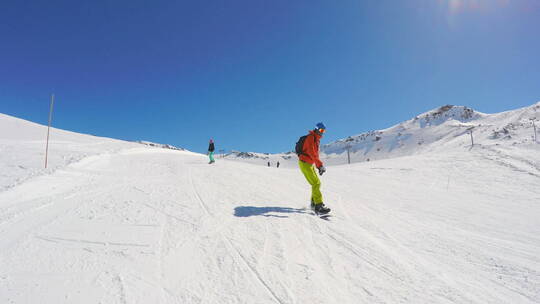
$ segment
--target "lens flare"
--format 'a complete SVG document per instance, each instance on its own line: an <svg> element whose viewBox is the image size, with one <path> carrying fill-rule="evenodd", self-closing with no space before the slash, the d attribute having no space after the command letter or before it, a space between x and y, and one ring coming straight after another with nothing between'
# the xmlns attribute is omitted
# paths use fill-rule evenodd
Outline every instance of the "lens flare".
<svg viewBox="0 0 540 304"><path fill-rule="evenodd" d="M455 15L461 13L471 11L485 11L489 9L505 7L509 4L509 0L440 0L439 3L447 6L448 13L451 15Z"/></svg>

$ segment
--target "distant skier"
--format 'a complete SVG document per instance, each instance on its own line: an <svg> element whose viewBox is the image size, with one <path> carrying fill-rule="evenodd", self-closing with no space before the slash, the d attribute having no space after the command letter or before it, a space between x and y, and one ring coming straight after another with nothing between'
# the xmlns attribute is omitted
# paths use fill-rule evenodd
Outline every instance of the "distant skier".
<svg viewBox="0 0 540 304"><path fill-rule="evenodd" d="M316 171L315 168L317 168L319 175L324 174L326 170L322 162L319 158L319 146L321 138L325 132L326 128L324 124L321 122L316 125L315 130L310 130L309 134L300 138L296 145L296 152L299 158L299 166L307 181L312 186L311 203L311 209L315 211L318 214L327 214L331 209L326 207L323 202L323 197L320 189L321 183Z"/></svg>
<svg viewBox="0 0 540 304"><path fill-rule="evenodd" d="M279 160L277 163L277 168L279 168L280 164Z"/></svg>
<svg viewBox="0 0 540 304"><path fill-rule="evenodd" d="M267 163L268 167L272 166L271 165L270 162Z"/></svg>
<svg viewBox="0 0 540 304"><path fill-rule="evenodd" d="M215 149L214 142L211 138L209 142L208 152L209 160L209 164L211 164L215 162L214 157L213 157Z"/></svg>

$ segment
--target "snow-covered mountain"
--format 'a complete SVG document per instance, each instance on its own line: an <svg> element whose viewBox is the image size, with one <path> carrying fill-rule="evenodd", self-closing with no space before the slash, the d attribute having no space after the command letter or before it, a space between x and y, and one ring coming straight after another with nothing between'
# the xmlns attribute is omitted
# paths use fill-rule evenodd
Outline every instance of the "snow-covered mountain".
<svg viewBox="0 0 540 304"><path fill-rule="evenodd" d="M386 129L366 132L322 145L320 158L328 165L338 165L347 163L350 157L351 163L371 161L418 154L449 150L456 151L467 150L471 148L471 131L475 148L482 149L489 149L490 147L507 148L518 145L534 144L534 135L533 120L536 120L538 140L540 143L540 102L530 106L501 113L489 114L482 113L465 106L446 105L419 115L415 117ZM297 158L295 152L275 153L266 153L233 151L224 155L228 159L266 166L269 160L273 166L278 160L281 165L289 167L296 166Z"/></svg>
<svg viewBox="0 0 540 304"><path fill-rule="evenodd" d="M182 151L186 151L184 150L186 149L167 144L163 144L146 141L136 141L137 143L153 147L168 149Z"/></svg>
<svg viewBox="0 0 540 304"><path fill-rule="evenodd" d="M234 151L235 150L220 156L226 159L231 160L235 160L259 165L268 166L269 163L271 167L276 167L278 162L280 163L280 167L283 166L291 166L296 163L297 157L294 152L276 153L268 153L248 152Z"/></svg>
<svg viewBox="0 0 540 304"><path fill-rule="evenodd" d="M534 140L534 132L532 119L536 119L538 125L540 122L540 102L531 106L506 112L494 114L484 114L467 107L447 105L419 115L407 121L398 124L387 129L372 131L353 136L323 145L321 149L324 158L328 164L340 164L347 161L347 150L349 150L351 162L359 162L390 158L440 150L457 149L467 149L471 147L470 129L475 145L486 147L500 145L506 146L510 145L531 144Z"/></svg>

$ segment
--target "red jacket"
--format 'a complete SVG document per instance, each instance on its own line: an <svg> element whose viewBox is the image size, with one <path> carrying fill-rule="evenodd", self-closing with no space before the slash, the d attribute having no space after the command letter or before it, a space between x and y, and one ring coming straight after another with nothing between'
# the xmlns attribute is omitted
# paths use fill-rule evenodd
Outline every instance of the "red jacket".
<svg viewBox="0 0 540 304"><path fill-rule="evenodd" d="M324 165L319 158L319 146L322 135L318 134L311 129L304 142L303 148L304 154L300 154L299 157L300 160L314 165L318 168Z"/></svg>

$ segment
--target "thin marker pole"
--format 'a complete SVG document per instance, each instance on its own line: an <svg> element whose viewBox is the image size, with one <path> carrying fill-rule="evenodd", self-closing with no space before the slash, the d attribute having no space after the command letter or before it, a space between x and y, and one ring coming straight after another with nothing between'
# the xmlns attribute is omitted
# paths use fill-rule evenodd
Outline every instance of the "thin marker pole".
<svg viewBox="0 0 540 304"><path fill-rule="evenodd" d="M48 154L49 139L50 133L50 128L52 119L52 115L54 102L54 94L51 94L51 100L50 107L49 118L47 134L46 147L45 164L45 168L47 168Z"/></svg>
<svg viewBox="0 0 540 304"><path fill-rule="evenodd" d="M537 134L536 130L535 121L536 118L532 119L531 119L533 124L534 132L534 140L536 144L537 141Z"/></svg>
<svg viewBox="0 0 540 304"><path fill-rule="evenodd" d="M469 131L471 139L471 149L472 149L474 145L473 134L473 129L476 127L472 126L474 127L470 127L466 130Z"/></svg>

